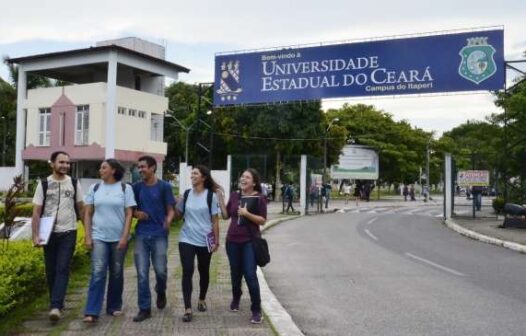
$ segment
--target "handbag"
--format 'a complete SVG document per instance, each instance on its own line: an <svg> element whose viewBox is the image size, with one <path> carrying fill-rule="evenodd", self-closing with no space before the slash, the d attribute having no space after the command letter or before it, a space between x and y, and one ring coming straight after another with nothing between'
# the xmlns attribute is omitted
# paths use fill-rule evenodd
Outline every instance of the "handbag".
<svg viewBox="0 0 526 336"><path fill-rule="evenodd" d="M263 267L268 264L271 260L267 241L263 238L254 235L253 231L251 228L251 224L247 224L247 228L249 232L252 239L253 246L256 260L256 264L261 267Z"/></svg>

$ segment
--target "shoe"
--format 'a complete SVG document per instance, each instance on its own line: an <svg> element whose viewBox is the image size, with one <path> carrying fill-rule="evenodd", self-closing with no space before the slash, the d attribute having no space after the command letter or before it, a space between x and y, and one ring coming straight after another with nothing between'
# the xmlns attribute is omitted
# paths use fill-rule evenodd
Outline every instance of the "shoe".
<svg viewBox="0 0 526 336"><path fill-rule="evenodd" d="M49 318L52 322L56 322L60 320L61 318L61 311L57 308L52 308L49 313Z"/></svg>
<svg viewBox="0 0 526 336"><path fill-rule="evenodd" d="M84 323L89 323L87 324L96 323L98 319L97 318L96 316L90 315L86 315L83 320Z"/></svg>
<svg viewBox="0 0 526 336"><path fill-rule="evenodd" d="M261 324L263 320L263 317L261 313L259 312L253 312L252 315L252 317L250 321L253 324Z"/></svg>
<svg viewBox="0 0 526 336"><path fill-rule="evenodd" d="M183 315L182 320L184 322L191 322L192 320L192 314L191 312L187 312Z"/></svg>
<svg viewBox="0 0 526 336"><path fill-rule="evenodd" d="M149 310L140 310L139 312L133 319L134 322L141 322L149 318L151 318L151 311Z"/></svg>
<svg viewBox="0 0 526 336"><path fill-rule="evenodd" d="M239 310L240 300L238 299L233 299L230 305L230 311L234 312L238 312Z"/></svg>
<svg viewBox="0 0 526 336"><path fill-rule="evenodd" d="M121 316L124 313L120 310L116 310L112 312L107 313L109 314L108 315L115 317Z"/></svg>
<svg viewBox="0 0 526 336"><path fill-rule="evenodd" d="M164 292L162 293L158 293L157 296L156 305L158 309L164 309L166 306L167 302L166 293Z"/></svg>
<svg viewBox="0 0 526 336"><path fill-rule="evenodd" d="M203 302L198 302L197 307L198 311L203 312L205 312L207 310L207 306L205 301L201 301Z"/></svg>

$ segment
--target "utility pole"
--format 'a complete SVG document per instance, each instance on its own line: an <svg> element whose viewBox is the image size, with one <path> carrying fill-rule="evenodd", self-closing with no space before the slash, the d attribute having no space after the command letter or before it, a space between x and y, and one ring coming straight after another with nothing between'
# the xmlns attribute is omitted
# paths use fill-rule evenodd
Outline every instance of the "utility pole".
<svg viewBox="0 0 526 336"><path fill-rule="evenodd" d="M327 173L327 139L329 130L332 126L334 123L339 121L339 118L335 118L333 119L332 119L327 128L325 132L324 143L324 174L323 179L326 179Z"/></svg>

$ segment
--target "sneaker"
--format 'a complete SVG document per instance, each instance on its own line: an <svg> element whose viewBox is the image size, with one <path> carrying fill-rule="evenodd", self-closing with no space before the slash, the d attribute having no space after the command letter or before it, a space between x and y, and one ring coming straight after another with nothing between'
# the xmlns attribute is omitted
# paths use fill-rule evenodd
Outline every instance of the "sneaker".
<svg viewBox="0 0 526 336"><path fill-rule="evenodd" d="M57 322L61 317L61 313L59 309L58 308L54 308L50 310L49 315L49 319L54 322Z"/></svg>
<svg viewBox="0 0 526 336"><path fill-rule="evenodd" d="M185 312L182 318L182 321L185 322L191 322L192 320L192 312Z"/></svg>
<svg viewBox="0 0 526 336"><path fill-rule="evenodd" d="M156 304L158 309L164 309L166 306L167 302L166 293L164 292L162 293L158 293L157 296Z"/></svg>
<svg viewBox="0 0 526 336"><path fill-rule="evenodd" d="M207 310L207 306L205 301L200 301L199 303L198 301L197 308L199 312L205 312Z"/></svg>
<svg viewBox="0 0 526 336"><path fill-rule="evenodd" d="M238 312L239 310L240 301L235 299L234 298L231 302L230 307L230 311L234 312Z"/></svg>
<svg viewBox="0 0 526 336"><path fill-rule="evenodd" d="M149 310L140 310L139 312L133 319L134 322L141 322L149 318L151 318L151 311Z"/></svg>
<svg viewBox="0 0 526 336"><path fill-rule="evenodd" d="M253 324L261 324L263 320L263 317L261 313L259 312L253 312L252 315L252 317L250 321Z"/></svg>

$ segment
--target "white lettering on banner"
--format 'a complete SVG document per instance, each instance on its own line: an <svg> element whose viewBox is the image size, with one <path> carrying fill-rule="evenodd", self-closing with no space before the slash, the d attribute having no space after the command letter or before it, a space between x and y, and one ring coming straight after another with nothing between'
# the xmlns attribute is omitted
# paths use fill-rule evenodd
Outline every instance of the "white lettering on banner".
<svg viewBox="0 0 526 336"><path fill-rule="evenodd" d="M305 61L280 63L279 60L301 58L301 54L292 52L283 54L262 56L262 68L263 74L261 91L297 90L359 86L364 86L366 92L402 91L407 90L415 91L433 88L433 78L430 66L420 69L390 70L380 66L378 56L357 57L346 59L326 59L319 61ZM333 72L337 74L325 75L314 75L316 74ZM349 72L359 70L362 72L349 73ZM305 75L300 77L294 77L294 75Z"/></svg>
<svg viewBox="0 0 526 336"><path fill-rule="evenodd" d="M368 68L373 69L379 66L377 56L352 58L348 60L340 59L332 59L328 60L304 62L290 63L284 63L280 64L275 60L269 56L262 56L263 75L268 76L279 76L297 74L303 74L325 72L357 70L367 69ZM269 62L266 60L272 60Z"/></svg>
<svg viewBox="0 0 526 336"><path fill-rule="evenodd" d="M322 88L339 87L340 83L337 80L335 74L330 76L318 76L310 77L290 78L272 79L272 77L262 77L263 87L261 91L270 91L289 90L293 90L309 88Z"/></svg>

